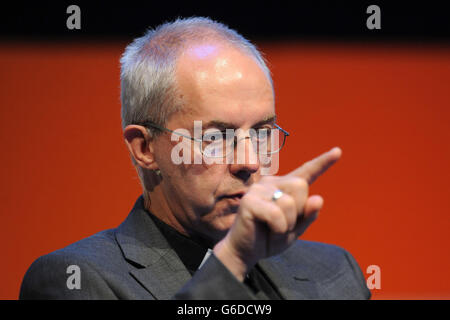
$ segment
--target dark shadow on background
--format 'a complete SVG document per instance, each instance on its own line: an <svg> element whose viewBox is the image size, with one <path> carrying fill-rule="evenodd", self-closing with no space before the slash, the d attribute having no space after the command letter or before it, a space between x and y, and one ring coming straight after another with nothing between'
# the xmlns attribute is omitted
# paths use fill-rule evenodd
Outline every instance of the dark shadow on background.
<svg viewBox="0 0 450 320"><path fill-rule="evenodd" d="M421 2L399 1L329 1L276 1L256 3L210 2L176 2L170 1L160 2L143 2L129 1L122 3L99 1L60 1L56 2L42 1L25 4L18 2L6 5L2 4L3 12L0 21L0 37L2 41L47 41L51 42L129 40L144 33L146 29L180 17L207 16L228 25L253 41L323 41L327 42L352 41L440 43L450 43L450 20L446 2L434 1ZM370 30L366 27L367 7L373 4L379 5L381 12L382 30ZM81 9L81 30L67 30L66 21L69 16L66 12L67 6L77 4Z"/></svg>

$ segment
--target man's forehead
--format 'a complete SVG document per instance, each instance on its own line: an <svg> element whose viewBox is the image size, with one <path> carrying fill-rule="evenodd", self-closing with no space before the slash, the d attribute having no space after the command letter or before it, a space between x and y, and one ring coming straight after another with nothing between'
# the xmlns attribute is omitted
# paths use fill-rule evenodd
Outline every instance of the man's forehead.
<svg viewBox="0 0 450 320"><path fill-rule="evenodd" d="M222 83L226 85L241 78L246 71L248 77L252 66L250 65L255 63L252 59L236 49L228 46L225 47L217 44L199 44L188 48L184 54L179 58L177 67L178 75L185 79L199 85L204 85L209 83L214 84Z"/></svg>
<svg viewBox="0 0 450 320"><path fill-rule="evenodd" d="M226 120L216 119L212 119L214 120L204 121L203 124L203 128L207 129L208 128L229 129L237 129L241 127L240 123L232 122L230 122ZM256 127L261 126L267 124L271 124L275 123L276 119L276 115L272 113L262 117L261 118L260 120L257 119L250 122L249 127Z"/></svg>
<svg viewBox="0 0 450 320"><path fill-rule="evenodd" d="M177 62L177 76L197 76L197 80L203 79L208 81L211 77L224 80L233 80L236 78L241 78L243 73L247 73L247 76L257 73L264 73L261 67L253 56L246 52L242 49L235 46L224 41L216 40L206 40L203 42L195 42L188 45L184 49Z"/></svg>
<svg viewBox="0 0 450 320"><path fill-rule="evenodd" d="M250 116L246 116L242 113L237 113L227 112L228 110L213 109L208 108L205 110L204 108L193 105L185 106L178 111L174 116L178 125L182 124L187 128L192 128L195 121L201 121L203 129L209 128L228 129L248 128L262 126L266 124L272 124L276 122L276 116L274 108L268 108L264 109L260 108Z"/></svg>
<svg viewBox="0 0 450 320"><path fill-rule="evenodd" d="M180 58L177 68L177 84L183 107L180 116L186 119L178 119L186 125L191 124L195 120L200 120L204 123L226 124L229 128L252 126L257 123L275 117L273 87L262 69L257 63L255 59L235 48L225 47L221 44L205 42L190 46Z"/></svg>

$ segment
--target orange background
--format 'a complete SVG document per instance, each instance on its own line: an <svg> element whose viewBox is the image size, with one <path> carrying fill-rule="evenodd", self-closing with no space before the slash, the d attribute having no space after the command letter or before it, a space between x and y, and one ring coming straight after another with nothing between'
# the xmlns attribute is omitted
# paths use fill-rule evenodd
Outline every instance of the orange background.
<svg viewBox="0 0 450 320"><path fill-rule="evenodd" d="M280 159L280 173L286 173L307 160L336 145L343 149L343 156L340 162L314 184L312 191L325 197L325 206L319 218L303 236L307 239L337 244L354 254L364 273L370 264L381 267L381 290L372 290L373 299L450 298L450 199L449 195L450 167L450 48L439 47L371 45L361 43L349 44L287 43L288 44L261 44L272 70L276 88L279 124L291 133ZM1 232L0 299L17 299L22 276L35 258L105 229L116 227L127 215L141 189L121 136L119 88L119 58L126 43L105 44L3 44L0 48L0 137L3 150L0 164Z"/></svg>

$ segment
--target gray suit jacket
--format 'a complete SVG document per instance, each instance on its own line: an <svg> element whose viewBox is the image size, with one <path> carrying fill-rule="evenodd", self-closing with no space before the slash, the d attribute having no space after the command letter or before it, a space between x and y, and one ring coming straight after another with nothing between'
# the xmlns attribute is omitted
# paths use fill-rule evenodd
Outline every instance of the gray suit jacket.
<svg viewBox="0 0 450 320"><path fill-rule="evenodd" d="M20 293L20 299L203 299L255 299L254 295L243 283L239 282L215 256L211 255L199 270L192 276L157 228L143 205L143 200L141 196L126 219L118 228L104 231L37 259L28 270L23 280ZM313 242L299 240L280 255L261 260L259 266L284 299L370 299L370 293L365 284L365 280L357 263L347 251L335 246ZM70 265L79 266L80 287L67 286L73 273L67 270Z"/></svg>

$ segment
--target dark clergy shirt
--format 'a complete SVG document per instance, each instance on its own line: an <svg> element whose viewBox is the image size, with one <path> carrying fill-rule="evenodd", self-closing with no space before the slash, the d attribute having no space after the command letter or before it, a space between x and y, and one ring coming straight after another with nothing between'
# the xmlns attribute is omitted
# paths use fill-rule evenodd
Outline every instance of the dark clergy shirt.
<svg viewBox="0 0 450 320"><path fill-rule="evenodd" d="M192 239L180 233L175 229L160 220L152 214L150 212L150 216L158 228L179 257L192 276L197 271L205 256L208 250L208 248L198 243ZM248 274L244 282L252 291L258 299L273 299L277 300L281 298L278 292L275 288L265 276L258 266L255 266Z"/></svg>

